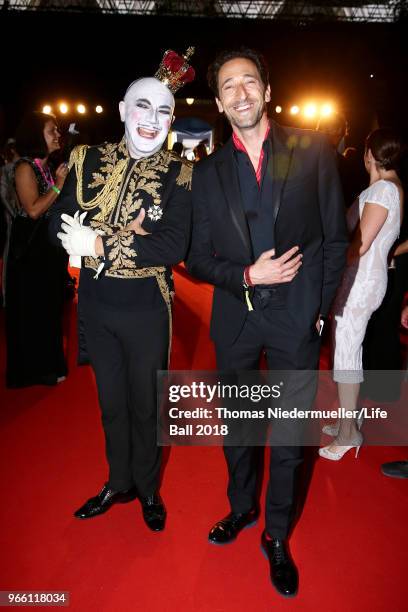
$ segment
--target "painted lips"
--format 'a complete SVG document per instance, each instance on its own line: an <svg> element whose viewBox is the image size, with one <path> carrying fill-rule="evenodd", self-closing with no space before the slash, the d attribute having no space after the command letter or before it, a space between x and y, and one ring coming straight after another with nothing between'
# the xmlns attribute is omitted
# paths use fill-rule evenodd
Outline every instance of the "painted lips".
<svg viewBox="0 0 408 612"><path fill-rule="evenodd" d="M156 138L159 132L158 130L154 130L147 128L142 127L138 127L137 129L138 135L144 138L151 139L152 139Z"/></svg>

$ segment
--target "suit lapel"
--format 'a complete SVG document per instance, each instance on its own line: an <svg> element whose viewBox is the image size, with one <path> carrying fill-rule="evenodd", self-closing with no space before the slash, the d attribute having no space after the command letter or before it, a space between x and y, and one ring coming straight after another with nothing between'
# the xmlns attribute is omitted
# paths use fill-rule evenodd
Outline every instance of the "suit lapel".
<svg viewBox="0 0 408 612"><path fill-rule="evenodd" d="M272 140L272 155L268 164L268 172L270 172L272 177L273 191L272 203L274 212L274 224L276 224L276 220L280 209L283 190L285 186L293 158L294 146L292 146L288 136L282 128L271 120L271 126L270 137Z"/></svg>
<svg viewBox="0 0 408 612"><path fill-rule="evenodd" d="M216 162L216 168L223 192L229 208L233 223L244 245L248 252L248 255L252 255L252 249L247 222L242 203L237 173L234 164L232 145L232 139L224 147L224 154L222 158Z"/></svg>

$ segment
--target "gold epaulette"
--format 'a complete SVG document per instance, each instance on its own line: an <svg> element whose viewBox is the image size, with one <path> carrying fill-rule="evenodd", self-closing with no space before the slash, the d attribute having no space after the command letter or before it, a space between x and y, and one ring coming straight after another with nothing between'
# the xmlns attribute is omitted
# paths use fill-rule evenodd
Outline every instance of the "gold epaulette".
<svg viewBox="0 0 408 612"><path fill-rule="evenodd" d="M181 162L181 168L178 176L176 180L176 184L180 186L184 186L187 190L191 190L192 175L193 169L193 163L189 161L184 158L182 158L174 152L170 152L170 156L172 160L176 161Z"/></svg>
<svg viewBox="0 0 408 612"><path fill-rule="evenodd" d="M68 164L70 171L74 164L76 164L81 158L82 162L86 154L86 150L88 149L88 145L78 145L74 147L74 148L71 152Z"/></svg>

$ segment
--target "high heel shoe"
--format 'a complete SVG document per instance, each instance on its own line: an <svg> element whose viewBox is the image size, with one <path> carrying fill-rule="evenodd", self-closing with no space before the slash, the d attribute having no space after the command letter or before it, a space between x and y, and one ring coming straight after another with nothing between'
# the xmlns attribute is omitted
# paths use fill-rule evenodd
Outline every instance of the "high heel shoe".
<svg viewBox="0 0 408 612"><path fill-rule="evenodd" d="M332 437L337 437L337 436L339 432L340 424L340 423L339 419L336 423L323 426L322 431L325 434ZM358 430L362 430L361 429L364 419L365 418L361 415L356 419L356 423Z"/></svg>
<svg viewBox="0 0 408 612"><path fill-rule="evenodd" d="M345 446L337 445L338 450L334 451L330 450L330 445L319 449L319 455L324 458L331 460L336 461L340 460L347 452L353 448L355 448L355 458L357 458L361 446L363 441L363 437L359 433L355 440L351 441L350 445Z"/></svg>

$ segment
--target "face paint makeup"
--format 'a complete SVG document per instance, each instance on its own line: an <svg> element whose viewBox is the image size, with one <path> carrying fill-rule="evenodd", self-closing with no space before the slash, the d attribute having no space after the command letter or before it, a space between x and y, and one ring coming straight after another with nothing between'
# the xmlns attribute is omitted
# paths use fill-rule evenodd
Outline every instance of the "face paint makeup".
<svg viewBox="0 0 408 612"><path fill-rule="evenodd" d="M168 87L155 78L141 78L131 85L119 107L121 119L125 124L125 135L130 156L134 158L147 157L160 150L167 136L172 120L174 108L174 98Z"/></svg>

